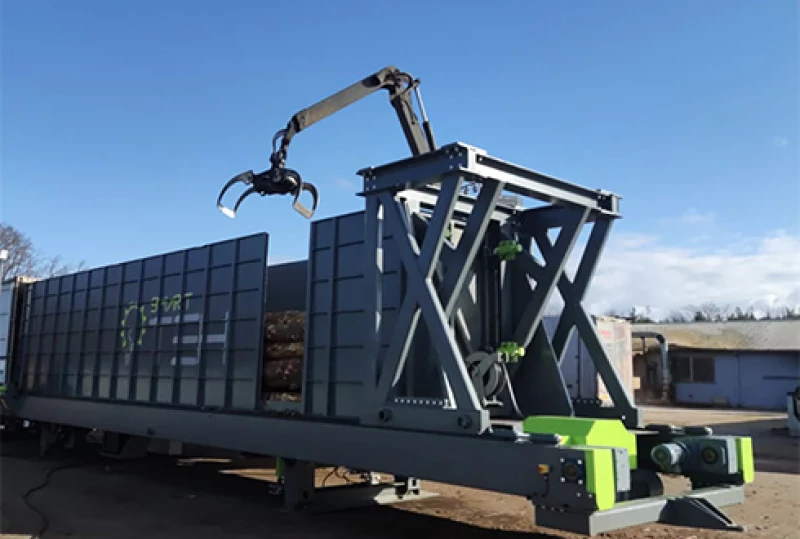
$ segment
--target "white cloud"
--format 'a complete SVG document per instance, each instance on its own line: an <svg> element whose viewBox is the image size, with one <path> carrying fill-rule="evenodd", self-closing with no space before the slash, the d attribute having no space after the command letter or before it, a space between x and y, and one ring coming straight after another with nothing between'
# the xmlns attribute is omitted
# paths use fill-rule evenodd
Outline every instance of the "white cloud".
<svg viewBox="0 0 800 539"><path fill-rule="evenodd" d="M760 238L732 237L728 242L716 238L717 245L712 249L689 241L684 246L672 246L664 243L656 236L612 232L583 305L592 313L599 314L612 310L627 312L634 306L651 308L652 317L661 318L690 305L713 302L722 307L800 306L800 235L793 235L785 231L777 231ZM568 273L571 278L582 253L580 245L568 264ZM554 298L554 304L561 304L560 297Z"/></svg>
<svg viewBox="0 0 800 539"><path fill-rule="evenodd" d="M775 146L779 148L784 148L788 146L789 142L789 140L785 137L780 136L776 136L774 137L773 137L772 141Z"/></svg>

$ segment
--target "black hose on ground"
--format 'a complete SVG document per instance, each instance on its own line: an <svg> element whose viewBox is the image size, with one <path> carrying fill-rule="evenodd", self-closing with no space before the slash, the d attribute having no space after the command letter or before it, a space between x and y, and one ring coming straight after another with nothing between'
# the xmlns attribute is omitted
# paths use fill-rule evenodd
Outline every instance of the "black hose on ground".
<svg viewBox="0 0 800 539"><path fill-rule="evenodd" d="M22 502L34 513L40 518L41 525L38 531L30 536L30 539L42 539L50 527L50 521L47 515L33 504L29 499L31 495L49 486L50 481L55 474L61 471L94 465L96 463L90 462L82 462L78 463L73 463L55 467L47 471L41 483L31 488L21 496ZM6 522L8 530L10 523ZM10 519L5 515L6 521ZM6 455L6 458L10 457Z"/></svg>

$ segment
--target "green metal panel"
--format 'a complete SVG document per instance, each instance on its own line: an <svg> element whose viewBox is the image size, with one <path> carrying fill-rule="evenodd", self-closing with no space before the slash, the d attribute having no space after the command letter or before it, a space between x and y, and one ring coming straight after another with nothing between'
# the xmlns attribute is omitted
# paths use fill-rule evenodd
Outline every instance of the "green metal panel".
<svg viewBox="0 0 800 539"><path fill-rule="evenodd" d="M635 435L628 431L622 422L616 419L599 419L572 417L550 416L533 416L525 419L523 426L524 432L531 434L557 434L562 436L562 445L582 445L604 447L617 447L626 449L629 455L631 469L635 469L637 465L637 447Z"/></svg>

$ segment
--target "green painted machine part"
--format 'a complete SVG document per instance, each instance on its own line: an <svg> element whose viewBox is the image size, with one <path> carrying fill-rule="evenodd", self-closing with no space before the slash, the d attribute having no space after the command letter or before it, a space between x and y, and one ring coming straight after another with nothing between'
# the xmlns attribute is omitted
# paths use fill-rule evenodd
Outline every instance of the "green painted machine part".
<svg viewBox="0 0 800 539"><path fill-rule="evenodd" d="M636 470L638 462L636 436L628 430L620 420L614 419L600 419L560 416L533 416L525 419L523 423L523 431L528 434L557 434L562 437L561 445L573 446L610 447L624 448L628 453L630 468Z"/></svg>
<svg viewBox="0 0 800 539"><path fill-rule="evenodd" d="M601 511L610 509L614 506L616 499L616 486L613 455L612 450L607 448L588 448L585 453L586 459L586 466L585 470L586 478L586 490L593 495L596 503L597 509Z"/></svg>
<svg viewBox="0 0 800 539"><path fill-rule="evenodd" d="M504 240L499 243L494 252L502 261L509 261L515 259L516 255L522 251L522 246L518 242L511 240Z"/></svg>
<svg viewBox="0 0 800 539"><path fill-rule="evenodd" d="M755 472L753 450L752 439L749 437L738 437L736 440L736 445L738 465L738 470L742 475L743 481L746 483L752 483L755 478Z"/></svg>
<svg viewBox="0 0 800 539"><path fill-rule="evenodd" d="M507 357L510 362L515 362L521 357L525 356L525 349L517 344L516 342L503 342L497 349L497 351L503 354Z"/></svg>

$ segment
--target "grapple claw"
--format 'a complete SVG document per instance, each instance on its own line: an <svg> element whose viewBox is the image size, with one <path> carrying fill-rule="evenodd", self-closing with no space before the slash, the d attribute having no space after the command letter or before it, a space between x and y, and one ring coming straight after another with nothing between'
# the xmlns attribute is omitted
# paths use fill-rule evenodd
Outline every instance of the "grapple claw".
<svg viewBox="0 0 800 539"><path fill-rule="evenodd" d="M273 164L272 168L264 172L256 174L251 171L244 172L229 180L220 193L217 203L217 207L222 213L230 218L234 218L244 199L256 192L261 196L272 195L283 195L290 194L294 196L293 208L299 213L308 219L312 217L318 205L319 199L318 191L314 185L305 183L298 172ZM222 199L229 188L239 182L250 186L239 198L232 209L222 205ZM300 203L299 198L303 191L310 193L312 200L311 210Z"/></svg>
<svg viewBox="0 0 800 539"><path fill-rule="evenodd" d="M295 191L293 207L296 211L308 219L312 217L318 206L319 196L316 187L312 184L304 182L300 184L300 188ZM310 210L304 206L299 202L299 198L303 190L309 192L312 198L312 207Z"/></svg>
<svg viewBox="0 0 800 539"><path fill-rule="evenodd" d="M222 204L222 200L227 190L235 184L240 182L246 185L252 185L254 180L254 174L252 170L241 173L227 182L221 191L218 198L217 207L223 214L232 219L234 218L239 206L244 198L253 192L256 188L252 187L245 192L238 200L233 209L231 209Z"/></svg>
<svg viewBox="0 0 800 539"><path fill-rule="evenodd" d="M254 186L246 190L239 198L234 206L232 211L232 215L236 216L235 215L239 207L244 200L246 198L252 194L257 192L257 188Z"/></svg>

